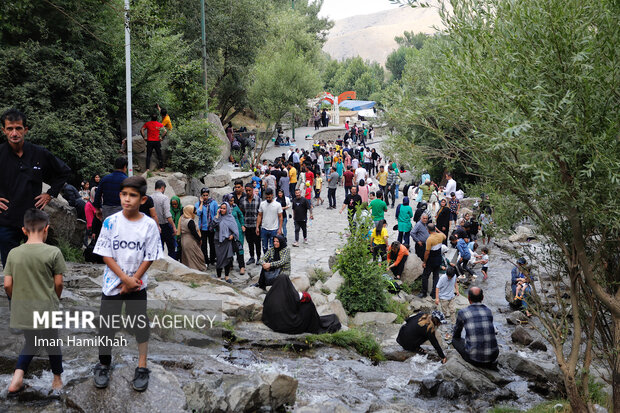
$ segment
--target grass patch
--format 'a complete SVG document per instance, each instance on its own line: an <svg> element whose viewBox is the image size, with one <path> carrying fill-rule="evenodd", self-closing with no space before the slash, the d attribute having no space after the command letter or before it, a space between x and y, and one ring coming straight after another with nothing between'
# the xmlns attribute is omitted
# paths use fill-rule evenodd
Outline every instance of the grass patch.
<svg viewBox="0 0 620 413"><path fill-rule="evenodd" d="M198 286L199 288L199 284L196 283L192 281L192 282L189 283L188 286L193 289L197 288Z"/></svg>
<svg viewBox="0 0 620 413"><path fill-rule="evenodd" d="M146 173L146 177L147 179L152 177L154 176L152 172L149 169Z"/></svg>
<svg viewBox="0 0 620 413"><path fill-rule="evenodd" d="M321 290L322 293L327 296L327 295L331 294L331 291L326 287L322 287Z"/></svg>
<svg viewBox="0 0 620 413"><path fill-rule="evenodd" d="M311 285L315 285L320 280L323 284L329 277L329 273L321 268L316 267L314 268L313 268L312 272L309 277Z"/></svg>
<svg viewBox="0 0 620 413"><path fill-rule="evenodd" d="M388 311L397 314L396 322L400 323L404 322L405 319L409 317L410 311L407 302L399 302L390 297L388 299Z"/></svg>
<svg viewBox="0 0 620 413"><path fill-rule="evenodd" d="M340 347L354 349L361 355L370 359L375 362L384 361L385 357L379 345L375 339L370 333L362 331L358 329L353 328L346 331L341 331L331 334L328 333L316 335L309 335L305 337L305 341L310 345L316 342L320 342Z"/></svg>
<svg viewBox="0 0 620 413"><path fill-rule="evenodd" d="M59 240L57 247L60 249L65 261L70 262L83 263L85 262L82 249L81 248L77 248L71 245L65 240Z"/></svg>
<svg viewBox="0 0 620 413"><path fill-rule="evenodd" d="M219 327L225 330L232 332L234 332L234 325L229 321L214 321L213 324L214 327Z"/></svg>

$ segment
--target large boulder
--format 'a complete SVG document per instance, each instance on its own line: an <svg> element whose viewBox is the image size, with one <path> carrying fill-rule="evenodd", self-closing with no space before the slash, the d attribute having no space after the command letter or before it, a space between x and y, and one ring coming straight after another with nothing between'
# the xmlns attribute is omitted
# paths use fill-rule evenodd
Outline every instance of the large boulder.
<svg viewBox="0 0 620 413"><path fill-rule="evenodd" d="M348 316L342 304L339 300L335 300L319 306L318 305L317 312L321 315L335 314L338 318L341 324L348 325L349 321Z"/></svg>
<svg viewBox="0 0 620 413"><path fill-rule="evenodd" d="M151 363L149 367L150 371L149 386L147 391L140 393L133 390L130 384L134 375L134 365L120 364L112 371L109 388L103 389L94 389L90 375L81 380L69 382L65 388L66 397L65 402L72 410L84 412L95 412L104 411L117 412L126 411L177 412L185 410L186 398L177 378L173 373L156 364Z"/></svg>
<svg viewBox="0 0 620 413"><path fill-rule="evenodd" d="M336 271L323 285L324 288L326 288L333 293L336 293L338 289L344 282L344 278L340 275L338 271Z"/></svg>
<svg viewBox="0 0 620 413"><path fill-rule="evenodd" d="M411 283L421 276L423 271L422 262L418 256L414 254L413 247L405 264L405 268L401 277L402 281L406 283Z"/></svg>
<svg viewBox="0 0 620 413"><path fill-rule="evenodd" d="M529 239L535 238L535 236L531 228L524 226L518 226L515 231L515 234L511 235L508 239L512 242L525 242Z"/></svg>
<svg viewBox="0 0 620 413"><path fill-rule="evenodd" d="M175 191L168 181L168 176L161 174L157 173L149 178L145 177L147 181L147 194L152 194L155 190L155 185L158 180L164 181L166 185L166 188L164 193L169 199L176 195Z"/></svg>
<svg viewBox="0 0 620 413"><path fill-rule="evenodd" d="M480 201L480 198L463 198L460 202L461 207L461 211L465 208L466 208L470 211L474 209L474 204L478 203L479 205Z"/></svg>
<svg viewBox="0 0 620 413"><path fill-rule="evenodd" d="M396 314L387 312L357 312L351 323L355 325L374 324L391 324L396 320L397 316Z"/></svg>
<svg viewBox="0 0 620 413"><path fill-rule="evenodd" d="M222 188L210 188L210 196L215 199L219 202L222 202L222 199L224 195L229 194L233 192L233 190L231 186L226 186Z"/></svg>
<svg viewBox="0 0 620 413"><path fill-rule="evenodd" d="M221 170L217 170L206 175L203 179L205 186L212 188L222 188L231 184L231 177L230 173Z"/></svg>
<svg viewBox="0 0 620 413"><path fill-rule="evenodd" d="M167 178L168 184L172 189L176 195L180 197L186 195L187 177L183 173L177 172L171 175Z"/></svg>
<svg viewBox="0 0 620 413"><path fill-rule="evenodd" d="M186 407L191 411L202 412L238 412L261 411L266 407L276 410L282 409L286 405L292 406L295 402L298 383L294 378L283 374L271 373L240 375L235 374L213 375L203 376L200 381L190 383L184 387L187 403ZM153 411L160 411L158 408Z"/></svg>
<svg viewBox="0 0 620 413"><path fill-rule="evenodd" d="M194 205L199 201L199 197L189 195L187 196L180 197L181 203L181 204L183 207L189 205Z"/></svg>
<svg viewBox="0 0 620 413"><path fill-rule="evenodd" d="M213 168L215 169L219 168L222 164L227 163L230 155L230 142L226 136L225 131L220 119L217 115L213 113L209 113L207 117L208 122L212 125L211 132L217 136L220 141L220 155L218 159L214 162L215 167Z"/></svg>
<svg viewBox="0 0 620 413"><path fill-rule="evenodd" d="M57 243L63 240L76 247L81 246L86 225L84 221L78 221L75 208L68 206L65 200L53 199L45 206L44 211L49 215L50 225L50 229L48 238L51 243Z"/></svg>
<svg viewBox="0 0 620 413"><path fill-rule="evenodd" d="M290 279L293 284L298 291L302 292L306 292L310 287L310 281L307 275L302 273L301 274L291 275Z"/></svg>
<svg viewBox="0 0 620 413"><path fill-rule="evenodd" d="M520 344L526 346L530 345L534 340L529 332L525 328L521 326L517 326L511 335L511 338L514 343Z"/></svg>
<svg viewBox="0 0 620 413"><path fill-rule="evenodd" d="M202 181L194 177L191 177L189 184L188 195L190 195L198 197L200 196L200 191L205 185Z"/></svg>

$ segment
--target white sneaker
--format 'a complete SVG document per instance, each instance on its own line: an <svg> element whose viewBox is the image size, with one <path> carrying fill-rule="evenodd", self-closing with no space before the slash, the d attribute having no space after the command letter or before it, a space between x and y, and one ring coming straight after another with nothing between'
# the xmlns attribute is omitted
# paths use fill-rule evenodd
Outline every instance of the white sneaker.
<svg viewBox="0 0 620 413"><path fill-rule="evenodd" d="M297 242L295 242L291 245L294 247L299 247L299 243Z"/></svg>
<svg viewBox="0 0 620 413"><path fill-rule="evenodd" d="M304 239L303 243L306 244L308 244L308 240L306 239Z"/></svg>

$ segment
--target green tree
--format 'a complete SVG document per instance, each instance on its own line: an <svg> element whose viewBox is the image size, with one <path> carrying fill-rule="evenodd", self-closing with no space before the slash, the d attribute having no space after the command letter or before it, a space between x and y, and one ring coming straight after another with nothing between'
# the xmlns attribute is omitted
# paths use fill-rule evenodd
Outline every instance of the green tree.
<svg viewBox="0 0 620 413"><path fill-rule="evenodd" d="M446 2L442 2L441 11L451 43L441 48L441 58L446 61L430 77L426 96L418 96L404 114L411 125L418 125L439 139L438 152L448 147L469 164L474 164L483 183L493 189L494 197L512 200L511 217L529 216L537 225L537 231L557 255L544 258L554 260L552 278L559 279L570 288L570 303L561 317L544 316L540 318L564 376L564 384L574 412L592 411L588 395L588 371L592 356L593 340L604 340L604 336L595 334L593 326L606 323L610 328L607 362L614 395L613 410L620 411L620 271L618 264L620 247L620 199L617 195L620 179L620 69L620 11L616 1L600 1L586 5L576 0L558 1L505 2L498 0L466 0L449 4L454 10L448 14ZM461 131L458 139L451 139L453 130ZM590 310L585 318L581 309L587 305ZM411 134L413 142L418 134Z"/></svg>
<svg viewBox="0 0 620 413"><path fill-rule="evenodd" d="M402 47L413 48L420 50L423 46L425 41L428 39L429 35L421 32L415 33L409 31L405 31L402 36L396 36L395 40L398 45Z"/></svg>

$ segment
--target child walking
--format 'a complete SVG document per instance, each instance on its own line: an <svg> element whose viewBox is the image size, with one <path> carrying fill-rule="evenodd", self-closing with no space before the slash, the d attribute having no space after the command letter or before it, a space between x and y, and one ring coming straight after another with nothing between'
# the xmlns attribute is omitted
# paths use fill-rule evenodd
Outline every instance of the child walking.
<svg viewBox="0 0 620 413"><path fill-rule="evenodd" d="M14 397L26 388L22 381L38 348L36 341L48 343L44 347L48 354L53 375L52 390L60 390L63 385L60 375L63 371L61 350L59 344L58 329L50 328L37 328L33 323L34 311L41 313L59 310L59 300L63 287L63 274L66 270L66 265L60 250L56 247L45 244L49 227L49 217L45 212L33 208L25 211L23 231L27 238L26 243L10 251L4 271L4 287L8 297L11 301L10 328L23 330L25 342L18 359L16 368L8 390L8 397Z"/></svg>
<svg viewBox="0 0 620 413"><path fill-rule="evenodd" d="M137 338L139 357L132 384L135 391L147 390L150 372L147 367L148 340L150 332L147 314L147 290L148 276L146 272L153 262L162 256L162 250L159 233L156 222L139 211L140 204L146 201L147 182L142 176L132 176L123 181L120 189L121 211L109 217L104 221L102 230L94 250L96 254L101 255L106 266L104 271L100 312L100 318L111 319L121 316L123 303L125 306L125 316L136 321L133 327L127 329ZM99 346L99 361L94 370L94 383L97 388L108 388L111 362L111 346L105 345ZM105 336L104 341L112 342L116 331L111 322L106 325L102 324L99 328L99 336Z"/></svg>

